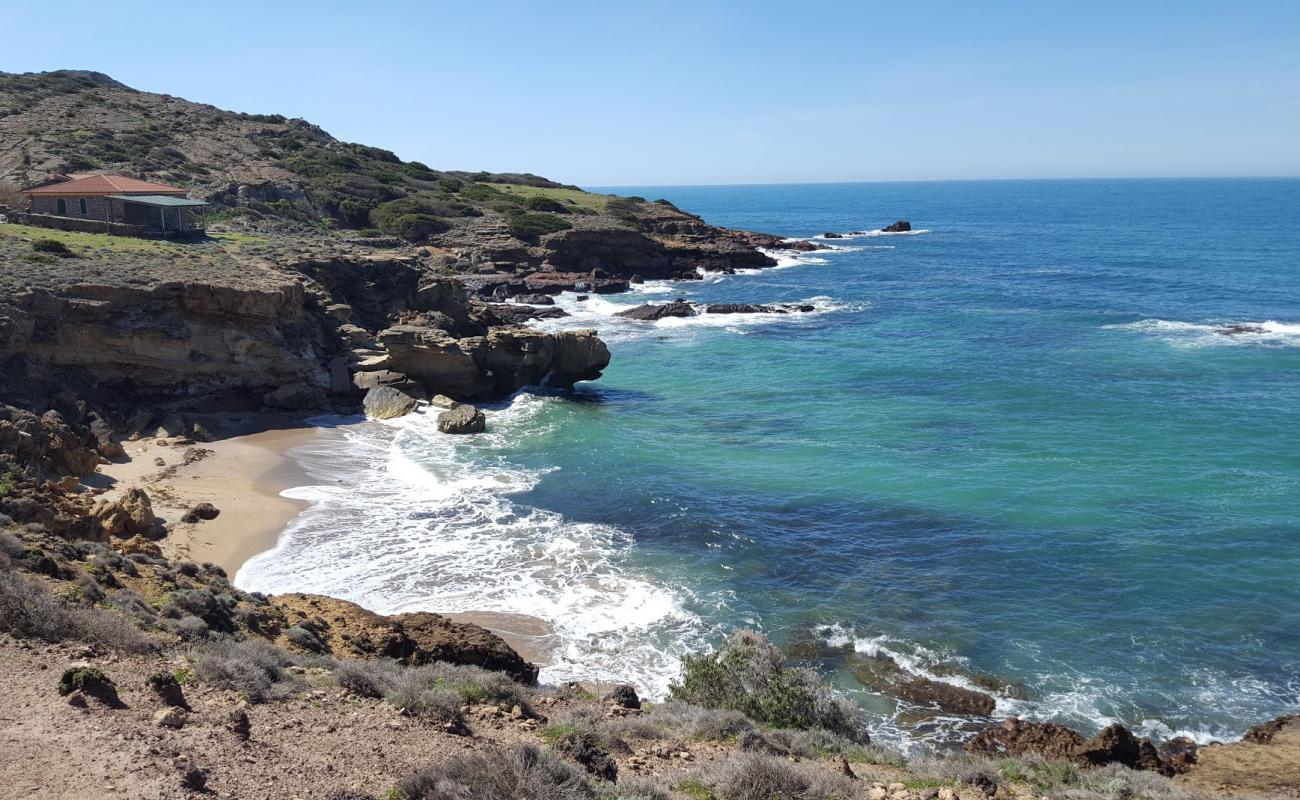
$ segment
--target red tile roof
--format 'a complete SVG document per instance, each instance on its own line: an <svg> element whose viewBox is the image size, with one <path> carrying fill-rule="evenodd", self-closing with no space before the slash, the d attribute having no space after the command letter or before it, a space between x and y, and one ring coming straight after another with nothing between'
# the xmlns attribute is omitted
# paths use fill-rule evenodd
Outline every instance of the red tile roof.
<svg viewBox="0 0 1300 800"><path fill-rule="evenodd" d="M170 195L184 196L186 192L181 188L114 175L89 175L28 190L24 193L31 195L43 196L62 195L82 195L137 194Z"/></svg>

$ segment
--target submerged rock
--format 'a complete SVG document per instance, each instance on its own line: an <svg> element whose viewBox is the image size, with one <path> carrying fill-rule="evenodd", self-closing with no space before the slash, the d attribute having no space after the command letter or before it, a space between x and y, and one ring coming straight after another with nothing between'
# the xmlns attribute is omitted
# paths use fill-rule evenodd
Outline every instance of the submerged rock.
<svg viewBox="0 0 1300 800"><path fill-rule="evenodd" d="M402 417L414 410L419 403L413 398L399 390L390 386L376 386L368 391L363 401L363 406L366 416L377 419L390 419Z"/></svg>
<svg viewBox="0 0 1300 800"><path fill-rule="evenodd" d="M614 314L620 317L644 321L654 321L671 317L692 317L697 313L692 305L682 300L676 300L665 304L645 304Z"/></svg>
<svg viewBox="0 0 1300 800"><path fill-rule="evenodd" d="M808 304L789 304L771 305L732 303L709 304L704 311L710 314L763 313L781 314L792 313L808 313L816 310L815 306Z"/></svg>
<svg viewBox="0 0 1300 800"><path fill-rule="evenodd" d="M973 716L987 716L995 710L996 699L989 694L907 672L891 658L884 656L851 658L848 662L851 671L860 683L874 690L919 706L934 708L946 713Z"/></svg>
<svg viewBox="0 0 1300 800"><path fill-rule="evenodd" d="M1215 329L1215 333L1222 335L1259 334L1267 333L1266 329L1260 326L1245 324L1233 324Z"/></svg>
<svg viewBox="0 0 1300 800"><path fill-rule="evenodd" d="M463 434L480 433L485 430L485 415L472 405L461 405L456 408L440 413L437 419L437 427L440 432L450 434Z"/></svg>

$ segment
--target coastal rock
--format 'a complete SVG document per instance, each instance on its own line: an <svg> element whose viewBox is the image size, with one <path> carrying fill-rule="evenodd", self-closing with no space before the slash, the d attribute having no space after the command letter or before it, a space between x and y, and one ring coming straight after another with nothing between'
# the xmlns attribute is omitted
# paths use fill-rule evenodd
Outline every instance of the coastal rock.
<svg viewBox="0 0 1300 800"><path fill-rule="evenodd" d="M285 385L265 394L262 399L263 405L273 409L293 411L303 411L321 408L328 402L325 393L320 387L303 383Z"/></svg>
<svg viewBox="0 0 1300 800"><path fill-rule="evenodd" d="M55 411L50 411L41 416L10 406L0 404L0 452L5 454L10 462L40 477L56 478L71 475L82 476L93 472L101 460L98 452L90 448L76 429L67 423L61 414Z"/></svg>
<svg viewBox="0 0 1300 800"><path fill-rule="evenodd" d="M480 433L485 430L485 415L472 405L461 405L453 409L439 413L437 420L437 427L440 432L450 434L463 434Z"/></svg>
<svg viewBox="0 0 1300 800"><path fill-rule="evenodd" d="M537 293L515 295L514 302L530 305L545 305L547 306L554 305L555 301L553 297L547 294Z"/></svg>
<svg viewBox="0 0 1300 800"><path fill-rule="evenodd" d="M644 304L615 314L615 316L631 319L646 321L654 321L671 317L689 317L697 315L693 305L681 300L676 300L665 304Z"/></svg>
<svg viewBox="0 0 1300 800"><path fill-rule="evenodd" d="M363 401L363 409L367 417L378 419L391 419L404 416L412 411L417 407L418 403L415 399L397 389L390 386L378 386L368 391Z"/></svg>
<svg viewBox="0 0 1300 800"><path fill-rule="evenodd" d="M634 687L626 684L614 686L602 699L603 702L625 709L641 709L641 701Z"/></svg>
<svg viewBox="0 0 1300 800"><path fill-rule="evenodd" d="M1267 333L1266 329L1260 326L1247 324L1233 324L1214 329L1216 333L1221 335L1262 334Z"/></svg>
<svg viewBox="0 0 1300 800"><path fill-rule="evenodd" d="M609 362L608 350L591 329L552 334L513 326L491 328L485 336L455 338L443 330L409 325L399 325L382 331L379 336L390 355L395 369L420 383L429 392L470 399L502 397L528 385L546 384L566 388L579 380L594 380Z"/></svg>
<svg viewBox="0 0 1300 800"><path fill-rule="evenodd" d="M827 239L837 239L844 238L842 234L835 232L828 232L823 233L822 238Z"/></svg>
<svg viewBox="0 0 1300 800"><path fill-rule="evenodd" d="M1193 739L1183 736L1179 736L1162 743L1158 749L1159 757L1174 775L1187 772L1196 765L1199 747Z"/></svg>
<svg viewBox="0 0 1300 800"><path fill-rule="evenodd" d="M271 597L271 607L281 616L274 626L283 631L295 625L309 624L329 653L339 658L390 658L412 665L441 661L473 665L506 673L517 680L530 684L536 683L537 667L527 662L498 636L477 625L456 622L437 614L418 612L386 617L349 602L319 595L286 594Z"/></svg>
<svg viewBox="0 0 1300 800"><path fill-rule="evenodd" d="M129 487L118 500L101 500L90 509L90 516L98 520L104 532L109 535L124 538L138 536L153 536L158 525L149 496L144 490L138 487Z"/></svg>
<svg viewBox="0 0 1300 800"><path fill-rule="evenodd" d="M203 502L194 506L182 516L181 521L188 524L193 524L202 521L208 521L214 519L221 513L214 505L208 502Z"/></svg>
<svg viewBox="0 0 1300 800"><path fill-rule="evenodd" d="M987 716L994 711L997 702L992 695L908 672L900 667L893 659L886 656L861 656L853 655L846 662L850 670L860 683L876 691L893 696L918 706L936 709L944 713L974 716Z"/></svg>
<svg viewBox="0 0 1300 800"><path fill-rule="evenodd" d="M1043 723L1023 721L1011 716L998 725L986 727L965 743L964 748L969 753L994 757L1017 756L1033 754L1052 759L1069 759L1084 742L1084 738L1076 732L1064 726L1054 723Z"/></svg>
<svg viewBox="0 0 1300 800"><path fill-rule="evenodd" d="M462 404L457 401L445 395L438 394L429 400L429 404L434 407L444 409L454 409Z"/></svg>
<svg viewBox="0 0 1300 800"><path fill-rule="evenodd" d="M519 325L534 319L550 319L566 317L570 315L562 309L554 307L552 299L550 307L539 308L527 305L505 304L489 304L486 308L487 323L491 325Z"/></svg>
<svg viewBox="0 0 1300 800"><path fill-rule="evenodd" d="M1300 798L1300 772L1296 766L1300 761L1300 715L1287 715L1250 729L1239 742L1206 746L1197 749L1195 766L1179 777L1179 783L1213 796L1240 795L1275 798Z"/></svg>
<svg viewBox="0 0 1300 800"><path fill-rule="evenodd" d="M426 663L432 661L442 661L477 666L485 669L503 672L523 683L531 685L537 682L538 668L526 661L499 637L478 625L453 621L441 615L427 612L416 612L396 615L389 619L401 627L414 644L415 648L412 663Z"/></svg>
<svg viewBox="0 0 1300 800"><path fill-rule="evenodd" d="M736 303L726 303L722 304L710 304L706 306L705 313L714 314L761 313L777 314L796 313L808 313L816 310L814 305L802 304L767 305Z"/></svg>
<svg viewBox="0 0 1300 800"><path fill-rule="evenodd" d="M1112 763L1118 763L1134 769L1140 768L1142 753L1141 741L1124 726L1117 723L1109 726L1077 747L1072 754L1072 759L1088 766L1100 766Z"/></svg>
<svg viewBox="0 0 1300 800"><path fill-rule="evenodd" d="M906 220L899 220L882 228L881 231L885 233L898 233L911 231L912 227L910 222Z"/></svg>

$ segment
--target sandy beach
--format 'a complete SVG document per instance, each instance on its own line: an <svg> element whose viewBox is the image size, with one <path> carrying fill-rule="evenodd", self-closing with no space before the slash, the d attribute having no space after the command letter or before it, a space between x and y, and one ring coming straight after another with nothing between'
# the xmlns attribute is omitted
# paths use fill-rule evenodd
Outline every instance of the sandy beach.
<svg viewBox="0 0 1300 800"><path fill-rule="evenodd" d="M179 444L169 439L144 439L124 444L129 460L100 466L101 481L110 488L107 497L112 497L131 486L140 486L149 493L156 514L168 524L170 534L159 543L168 557L215 563L233 577L246 560L273 547L280 533L307 504L280 496L280 491L310 480L286 452L318 435L318 429L305 426L263 431L213 442ZM190 523L181 521L187 511L200 503L209 502L221 512L215 519Z"/></svg>
<svg viewBox="0 0 1300 800"><path fill-rule="evenodd" d="M308 504L281 496L281 491L313 480L287 453L319 436L330 436L332 430L307 426L280 427L211 442L181 443L174 439L149 438L123 443L128 459L100 466L100 474L85 481L88 485L108 489L104 496L111 499L132 486L144 488L151 498L155 514L168 524L169 535L158 542L167 557L220 565L232 579L247 560L274 547L281 533ZM446 614L455 620L475 623L496 633L525 658L542 666L549 662L556 646L554 629L547 621L527 615L485 611L471 611ZM181 520L187 511L206 501L221 511L213 520L187 523Z"/></svg>

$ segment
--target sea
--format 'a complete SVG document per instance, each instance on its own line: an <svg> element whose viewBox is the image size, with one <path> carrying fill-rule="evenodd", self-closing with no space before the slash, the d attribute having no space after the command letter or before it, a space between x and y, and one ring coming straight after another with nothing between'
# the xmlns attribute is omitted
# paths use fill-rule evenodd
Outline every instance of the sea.
<svg viewBox="0 0 1300 800"><path fill-rule="evenodd" d="M712 648L733 628L755 628L866 708L876 738L904 748L951 745L978 724L1011 715L1066 724L1087 733L1117 721L1153 737L1235 740L1251 725L1300 708L1300 179L1147 179L814 184L700 187L602 187L598 190L668 200L714 224L828 244L819 252L773 251L779 266L682 282L649 282L626 294L558 297L569 317L544 323L551 329L595 327L613 352L605 376L565 394L540 387L486 407L488 432L463 438L437 434L431 413L387 423L321 418L329 434L293 452L313 481L285 493L310 503L272 550L250 561L236 577L242 589L334 594L379 611L493 611L536 616L553 625L555 651L541 681L630 681L651 698L664 698L685 654ZM887 659L912 676L993 690L998 704L989 719L970 721L903 704L857 680L862 665ZM612 316L628 306L685 298L687 302L808 303L811 313L714 315L641 322ZM900 218L912 222L908 234L880 230Z"/></svg>

